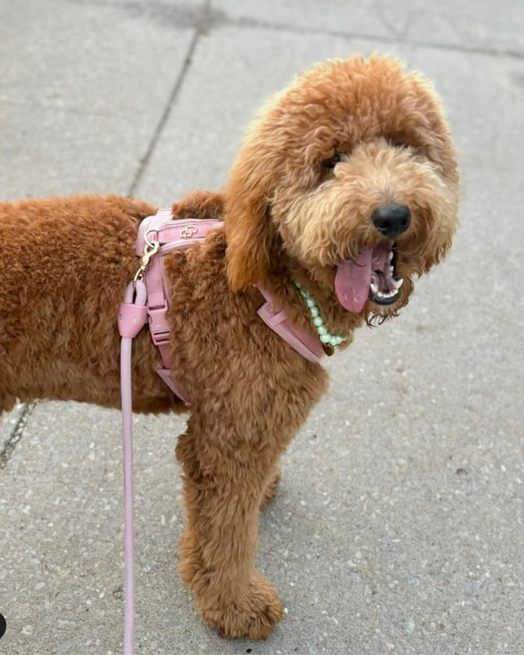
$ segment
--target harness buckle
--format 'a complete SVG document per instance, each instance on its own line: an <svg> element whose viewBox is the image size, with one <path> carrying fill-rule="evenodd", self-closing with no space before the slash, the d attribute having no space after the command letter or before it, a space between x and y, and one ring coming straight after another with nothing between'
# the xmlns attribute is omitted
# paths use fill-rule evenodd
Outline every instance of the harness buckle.
<svg viewBox="0 0 524 655"><path fill-rule="evenodd" d="M168 331L164 331L160 332L151 332L151 335L153 343L157 346L165 345L165 344L169 343L170 332Z"/></svg>

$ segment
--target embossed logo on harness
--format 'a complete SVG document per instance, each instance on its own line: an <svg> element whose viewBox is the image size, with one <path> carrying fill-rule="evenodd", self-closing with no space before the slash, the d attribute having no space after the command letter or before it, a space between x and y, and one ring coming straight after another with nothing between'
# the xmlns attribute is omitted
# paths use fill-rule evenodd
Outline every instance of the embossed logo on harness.
<svg viewBox="0 0 524 655"><path fill-rule="evenodd" d="M184 239L188 239L192 237L198 230L198 229L195 225L191 224L190 224L186 226L186 227L182 229L180 233L180 237Z"/></svg>

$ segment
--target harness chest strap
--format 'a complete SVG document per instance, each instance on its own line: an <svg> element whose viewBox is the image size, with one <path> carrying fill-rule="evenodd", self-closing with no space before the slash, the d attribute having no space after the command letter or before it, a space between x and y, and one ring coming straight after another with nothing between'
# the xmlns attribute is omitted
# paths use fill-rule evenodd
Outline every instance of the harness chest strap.
<svg viewBox="0 0 524 655"><path fill-rule="evenodd" d="M274 298L272 294L266 289L259 285L258 289L265 299L266 302L257 312L260 317L268 327L269 327L300 354L310 361L316 363L320 363L321 358L325 353L320 342L316 336L309 332L293 324L287 316L284 310L279 310Z"/></svg>

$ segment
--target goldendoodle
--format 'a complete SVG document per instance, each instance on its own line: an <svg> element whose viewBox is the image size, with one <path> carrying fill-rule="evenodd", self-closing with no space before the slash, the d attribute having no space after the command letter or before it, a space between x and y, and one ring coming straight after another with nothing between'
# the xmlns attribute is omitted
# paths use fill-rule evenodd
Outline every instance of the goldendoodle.
<svg viewBox="0 0 524 655"><path fill-rule="evenodd" d="M179 437L176 452L184 473L186 526L180 549L182 575L204 620L226 637L265 638L282 615L282 604L274 588L254 567L259 507L272 496L279 478L279 458L328 386L324 367L305 357L268 327L257 313L269 295L274 308L285 311L289 323L331 354L347 347L357 326L393 317L409 301L414 279L439 262L449 249L456 226L458 179L455 153L442 107L429 82L390 57L334 59L308 70L268 102L250 128L222 193L195 192L173 206L173 217L216 218L224 221L203 242L165 257L172 358L177 381L192 399L186 432ZM140 220L155 213L157 208L141 201L117 197L85 196L0 203L0 411L11 409L17 399L70 399L120 408L119 339L115 323L124 289L136 270L135 241ZM160 356L146 329L135 340L133 367L134 409L139 412L187 411L154 371Z"/></svg>

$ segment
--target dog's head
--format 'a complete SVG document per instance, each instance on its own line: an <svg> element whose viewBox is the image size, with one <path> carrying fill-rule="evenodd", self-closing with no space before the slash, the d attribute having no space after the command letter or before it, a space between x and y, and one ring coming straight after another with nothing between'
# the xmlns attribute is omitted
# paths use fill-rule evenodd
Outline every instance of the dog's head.
<svg viewBox="0 0 524 655"><path fill-rule="evenodd" d="M406 303L413 288L412 279L436 265L448 250L455 230L458 198L458 176L453 145L440 103L429 82L389 57L373 56L367 61L359 57L329 61L306 72L268 103L254 122L233 167L226 191L226 231L228 246L228 274L233 290L240 290L256 283L271 284L271 278L286 271L289 276L328 292L349 312L386 317Z"/></svg>

